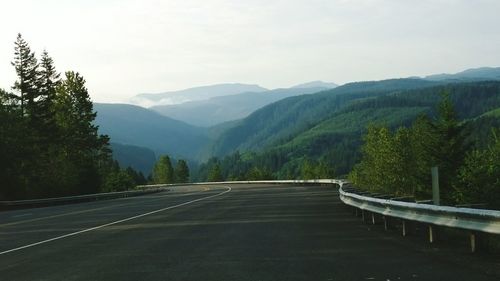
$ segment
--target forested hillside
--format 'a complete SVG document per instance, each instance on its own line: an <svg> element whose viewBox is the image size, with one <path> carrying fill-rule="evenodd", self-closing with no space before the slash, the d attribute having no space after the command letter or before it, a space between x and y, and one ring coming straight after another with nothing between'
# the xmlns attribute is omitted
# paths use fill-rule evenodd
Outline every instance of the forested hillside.
<svg viewBox="0 0 500 281"><path fill-rule="evenodd" d="M113 153L113 157L121 166L126 167L131 167L136 170L141 172L144 176L148 176L151 172L155 162L156 162L156 154L150 149L143 147L136 146L132 145L127 145L116 143L111 142L111 148Z"/></svg>
<svg viewBox="0 0 500 281"><path fill-rule="evenodd" d="M218 163L225 177L240 179L247 178L251 170L256 169L268 177L279 178L301 178L305 176L313 178L348 174L360 157L360 148L363 142L362 137L369 125L387 126L390 130L410 126L417 117L423 115L435 118L437 105L440 101L442 92L448 92L450 100L456 109L458 118L465 123L468 131L467 138L478 147L484 147L492 127L499 126L497 110L500 106L500 82L491 81L441 84L419 80L390 80L378 82L357 83L312 96L290 98L263 108L242 121L222 135L222 140L231 144L230 140L234 141L230 146L233 150L216 150L221 154L232 153L220 160L214 158L200 168L200 177L206 175L213 165ZM238 139L236 132L245 132L248 139ZM411 89L401 89L406 86Z"/></svg>
<svg viewBox="0 0 500 281"><path fill-rule="evenodd" d="M130 145L148 148L154 151L157 155L164 154L169 154L175 157L189 158L193 159L197 157L202 148L208 141L206 129L189 125L183 122L166 117L147 109L133 105L119 104L103 104L95 103L95 108L98 113L95 122L99 127L100 133L107 134L112 138L113 142Z"/></svg>
<svg viewBox="0 0 500 281"><path fill-rule="evenodd" d="M294 97L288 98L265 107L255 112L240 122L240 124L224 132L218 140L213 144L213 156L223 156L238 150L244 151L249 150L260 150L292 137L314 126L320 122L330 117L338 110L354 100L386 94L397 91L428 87L440 83L419 79L394 79L375 82L360 82L347 84L318 94Z"/></svg>

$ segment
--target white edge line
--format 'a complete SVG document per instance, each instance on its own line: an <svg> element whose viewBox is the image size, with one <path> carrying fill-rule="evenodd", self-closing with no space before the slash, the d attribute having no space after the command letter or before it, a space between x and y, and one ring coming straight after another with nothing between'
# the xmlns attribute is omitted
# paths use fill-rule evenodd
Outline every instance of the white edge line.
<svg viewBox="0 0 500 281"><path fill-rule="evenodd" d="M157 210L127 218L113 222L86 229L79 231L52 238L38 242L19 247L1 252L0 251L0 255L1 255L28 248L39 245L69 237L77 235L83 233L99 229L124 222L153 214L167 210L183 206L200 201L216 197L222 195L231 191L231 187L228 186L226 191L213 195L206 197L204 197L193 200L172 206L171 206Z"/></svg>

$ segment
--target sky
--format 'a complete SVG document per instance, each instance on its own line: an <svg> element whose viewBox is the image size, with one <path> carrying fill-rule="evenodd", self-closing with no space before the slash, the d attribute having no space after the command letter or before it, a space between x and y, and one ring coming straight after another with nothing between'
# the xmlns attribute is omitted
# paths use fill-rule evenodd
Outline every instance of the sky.
<svg viewBox="0 0 500 281"><path fill-rule="evenodd" d="M500 0L283 0L135 0L0 0L0 87L9 90L16 78L12 64L14 41L20 32L38 56L45 48L55 61L58 71L76 70L84 76L92 99L98 102L126 102L135 94L162 92L198 86L232 82L255 84L268 88L280 88L314 80L320 80L342 84L349 82L456 72L470 68L486 66L500 66Z"/></svg>

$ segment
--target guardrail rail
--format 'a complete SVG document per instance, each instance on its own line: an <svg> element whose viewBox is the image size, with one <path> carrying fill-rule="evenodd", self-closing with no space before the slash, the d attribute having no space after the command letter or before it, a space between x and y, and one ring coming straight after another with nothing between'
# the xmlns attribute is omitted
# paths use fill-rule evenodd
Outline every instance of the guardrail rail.
<svg viewBox="0 0 500 281"><path fill-rule="evenodd" d="M154 193L167 190L162 186L166 185L156 185L153 187L151 187L140 190L133 190L118 192L114 192L91 194L63 197L54 198L34 199L27 200L9 201L0 201L0 210L23 208L39 207L53 205L74 203L91 201L111 199L130 197Z"/></svg>
<svg viewBox="0 0 500 281"><path fill-rule="evenodd" d="M346 204L361 210L364 221L367 212L371 213L372 224L375 224L375 214L381 215L383 219L385 228L387 229L387 218L389 217L401 219L403 236L406 236L408 231L406 222L411 221L426 224L428 227L429 240L431 243L435 241L435 226L442 226L471 231L469 232L471 252L475 252L477 247L477 239L478 233L500 234L500 211L491 210L431 205L426 202L419 203L407 202L403 202L389 199L377 198L349 192L349 188L345 188L341 186L339 190L340 199Z"/></svg>

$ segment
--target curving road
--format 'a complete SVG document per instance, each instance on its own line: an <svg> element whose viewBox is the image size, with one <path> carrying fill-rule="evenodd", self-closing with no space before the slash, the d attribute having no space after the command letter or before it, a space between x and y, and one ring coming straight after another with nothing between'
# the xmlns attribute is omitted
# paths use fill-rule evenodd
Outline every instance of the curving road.
<svg viewBox="0 0 500 281"><path fill-rule="evenodd" d="M389 280L499 280L499 276L489 275L478 268L423 248L413 247L411 243L394 235L386 235L380 231L370 231L339 201L337 190L331 187L309 186L258 186L233 185L202 187L198 186L177 188L172 191L137 197L53 207L5 212L0 213L0 280Z"/></svg>

